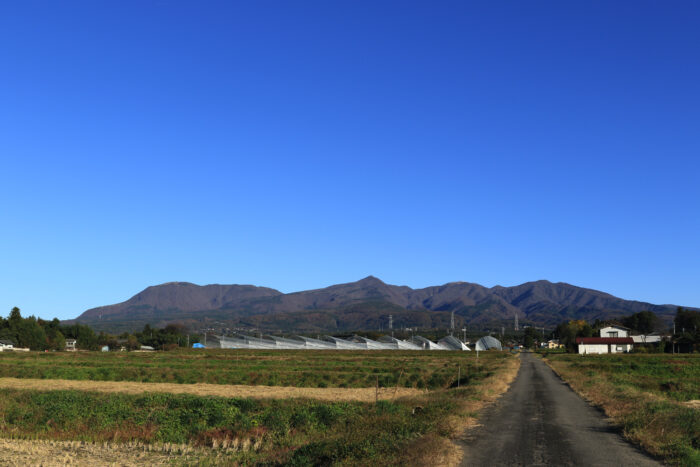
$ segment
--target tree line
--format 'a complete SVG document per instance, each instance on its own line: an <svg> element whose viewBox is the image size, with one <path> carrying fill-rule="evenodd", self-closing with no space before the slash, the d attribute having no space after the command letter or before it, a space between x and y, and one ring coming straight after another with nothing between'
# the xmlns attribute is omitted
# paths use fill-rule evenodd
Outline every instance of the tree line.
<svg viewBox="0 0 700 467"><path fill-rule="evenodd" d="M146 325L141 332L113 335L102 332L96 334L90 326L83 324L61 324L57 317L49 321L32 316L22 317L19 307L13 307L7 318L0 317L0 340L7 340L12 342L15 347L27 348L40 351L49 350L65 350L66 339L75 339L77 348L84 350L97 350L104 346L114 349L124 347L128 350L138 350L142 345L152 347L159 350L169 350L199 342L200 336L196 335L187 335L184 326L172 323L164 328L156 328Z"/></svg>

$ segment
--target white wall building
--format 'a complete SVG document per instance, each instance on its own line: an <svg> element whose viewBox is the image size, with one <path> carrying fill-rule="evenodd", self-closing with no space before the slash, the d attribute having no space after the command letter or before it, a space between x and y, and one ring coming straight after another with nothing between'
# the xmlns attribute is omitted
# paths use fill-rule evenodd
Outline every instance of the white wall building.
<svg viewBox="0 0 700 467"><path fill-rule="evenodd" d="M661 336L657 334L651 334L647 335L635 335L631 336L635 344L653 344L661 342Z"/></svg>
<svg viewBox="0 0 700 467"><path fill-rule="evenodd" d="M628 337L581 337L576 339L579 354L595 354L618 353L626 353L632 350L634 342L632 338Z"/></svg>
<svg viewBox="0 0 700 467"><path fill-rule="evenodd" d="M600 337L607 338L620 338L629 337L629 333L630 329L623 326L616 325L612 325L600 329Z"/></svg>
<svg viewBox="0 0 700 467"><path fill-rule="evenodd" d="M0 351L9 350L13 350L13 345L12 341L3 339L1 340L0 341Z"/></svg>

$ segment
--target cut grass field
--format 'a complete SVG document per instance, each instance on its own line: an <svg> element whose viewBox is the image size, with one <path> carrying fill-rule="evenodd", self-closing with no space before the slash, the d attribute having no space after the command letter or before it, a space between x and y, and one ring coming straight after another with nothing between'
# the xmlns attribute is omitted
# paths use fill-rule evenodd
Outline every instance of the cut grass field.
<svg viewBox="0 0 700 467"><path fill-rule="evenodd" d="M399 387L423 389L435 389L447 387L457 381L458 365L462 364L462 376L473 373L474 356L464 352L424 351L315 351L216 350L191 351L144 353L120 352L101 353L95 352L12 353L0 352L0 377L44 379L59 379L97 381L125 381L188 384L200 383L234 385L256 385L302 387L336 387L359 388L374 387L378 383L380 387Z"/></svg>
<svg viewBox="0 0 700 467"><path fill-rule="evenodd" d="M30 440L14 439L0 439L0 465L11 467L23 467L37 465L44 467L109 465L134 467L140 466L196 465L199 458L211 454L200 450L177 446L159 446L155 448L145 445L108 443L88 443L76 441Z"/></svg>
<svg viewBox="0 0 700 467"><path fill-rule="evenodd" d="M664 459L667 463L679 465L700 465L700 412L698 408L700 397L700 355L639 354L605 355L545 354L545 361L579 394L604 410L606 414L622 427L623 435L649 452Z"/></svg>
<svg viewBox="0 0 700 467"><path fill-rule="evenodd" d="M139 456L151 455L155 461L174 458L183 464L240 465L450 465L459 461L459 451L450 439L460 435L466 426L475 423L475 413L505 390L517 371L519 359L505 352L482 352L477 367L475 354L445 352L433 355L372 352L303 352L290 360L285 353L259 351L263 370L288 365L298 371L307 361L318 370L317 382L327 377L337 386L351 381L349 367L363 374L370 368L372 387L378 380L400 382L380 392L390 400L373 401L375 387L354 389L306 387L251 387L253 391L277 389L281 398L226 397L194 394L151 392L151 387L182 389L186 384L152 385L134 382L148 389L140 394L96 392L90 381L74 380L66 383L84 385L79 389L60 389L54 380L12 379L30 386L0 389L0 428L5 438L70 443L80 441L90 446L98 445L82 455L99 457L100 446L105 449L103 463L109 461L112 446L118 450L130 446L132 458L138 463ZM236 358L215 351L213 359L202 353L168 355L158 354L137 355L141 364L168 369L167 363L182 363L183 358L205 372L210 369L205 362L215 360L213 366L226 375L222 360L233 366ZM369 391L371 400L320 400L316 398L290 398L288 391L356 391ZM412 380L412 374L425 375L441 375L441 387L429 391L401 388L403 377ZM113 369L114 355L92 354L83 358L92 370L99 370L100 358ZM37 362L43 368L50 362L78 361L72 356L45 359L36 354L25 360L17 356L14 361ZM254 366L255 351L244 351L243 366L248 369ZM456 387L458 371L462 377ZM222 389L228 386L210 385Z"/></svg>
<svg viewBox="0 0 700 467"><path fill-rule="evenodd" d="M146 383L123 381L93 381L15 378L0 378L0 388L13 389L45 390L49 387L53 390L73 390L99 392L132 394L155 393L187 394L205 396L269 399L294 398L304 398L329 401L351 401L368 402L420 395L424 392L418 389L398 387L366 388L312 388L300 387L199 384Z"/></svg>

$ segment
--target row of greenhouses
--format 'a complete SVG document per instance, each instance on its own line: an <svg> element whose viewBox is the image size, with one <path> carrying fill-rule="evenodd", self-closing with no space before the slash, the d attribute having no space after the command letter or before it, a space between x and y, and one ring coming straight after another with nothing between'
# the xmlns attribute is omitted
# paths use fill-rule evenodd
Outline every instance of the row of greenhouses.
<svg viewBox="0 0 700 467"><path fill-rule="evenodd" d="M355 350L433 350L456 351L471 351L470 347L455 336L447 336L435 342L421 336L414 336L409 339L403 340L390 336L383 336L377 340L355 335L350 338L341 338L330 336L314 338L303 336L282 337L272 336L253 337L241 334L231 336L217 336L218 346L225 349L262 349ZM478 340L474 347L478 351L493 349L502 350L501 342L491 336L485 336Z"/></svg>

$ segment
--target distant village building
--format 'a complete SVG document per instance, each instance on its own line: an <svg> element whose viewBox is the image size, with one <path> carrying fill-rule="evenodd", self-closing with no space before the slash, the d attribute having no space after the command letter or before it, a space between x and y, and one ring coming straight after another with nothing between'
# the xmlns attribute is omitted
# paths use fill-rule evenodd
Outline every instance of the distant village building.
<svg viewBox="0 0 700 467"><path fill-rule="evenodd" d="M66 339L65 342L65 350L68 351L74 351L76 350L77 340L75 339Z"/></svg>
<svg viewBox="0 0 700 467"><path fill-rule="evenodd" d="M565 346L562 344L560 344L559 340L550 340L546 342L546 348L551 349L555 349L562 348Z"/></svg>
<svg viewBox="0 0 700 467"><path fill-rule="evenodd" d="M662 337L658 334L655 333L647 335L635 335L631 336L635 344L643 345L646 344L656 344L662 341Z"/></svg>
<svg viewBox="0 0 700 467"><path fill-rule="evenodd" d="M576 339L579 354L594 354L617 353L626 353L632 350L634 342L631 337L594 337L586 338L585 337Z"/></svg>
<svg viewBox="0 0 700 467"><path fill-rule="evenodd" d="M14 345L12 341L3 339L0 339L0 351L11 350L13 350L13 345Z"/></svg>
<svg viewBox="0 0 700 467"><path fill-rule="evenodd" d="M600 337L607 338L629 337L629 333L630 329L626 327L618 325L612 325L600 329Z"/></svg>
<svg viewBox="0 0 700 467"><path fill-rule="evenodd" d="M617 325L612 325L600 329L600 337L580 337L576 339L579 354L594 354L617 353L625 353L629 352L633 349L634 341L629 335L629 328Z"/></svg>

